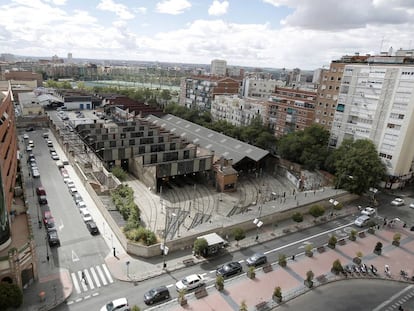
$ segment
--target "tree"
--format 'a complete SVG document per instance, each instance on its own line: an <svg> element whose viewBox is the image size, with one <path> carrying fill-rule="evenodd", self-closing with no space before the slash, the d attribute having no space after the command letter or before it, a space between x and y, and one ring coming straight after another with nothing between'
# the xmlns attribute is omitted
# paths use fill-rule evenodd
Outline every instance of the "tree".
<svg viewBox="0 0 414 311"><path fill-rule="evenodd" d="M379 158L375 145L367 139L353 141L351 140L344 140L340 147L334 152L335 184L338 188L342 188L352 193L361 194L367 191L371 187L375 187L384 177L386 170L385 166Z"/></svg>
<svg viewBox="0 0 414 311"><path fill-rule="evenodd" d="M238 227L235 227L237 228L234 228L232 233L233 233L234 238L237 242L237 245L239 241L245 238L246 234L245 236L245 232L242 228Z"/></svg>
<svg viewBox="0 0 414 311"><path fill-rule="evenodd" d="M279 254L278 263L281 267L286 267L287 263L286 255L284 254Z"/></svg>
<svg viewBox="0 0 414 311"><path fill-rule="evenodd" d="M322 216L325 212L325 208L323 206L316 204L312 206L311 206L309 210L309 214L316 218Z"/></svg>
<svg viewBox="0 0 414 311"><path fill-rule="evenodd" d="M0 310L6 310L10 308L16 308L20 307L23 301L23 294L20 288L15 284L11 284L3 282L1 283L0 284Z"/></svg>
<svg viewBox="0 0 414 311"><path fill-rule="evenodd" d="M296 212L292 215L292 219L296 222L298 222L298 223L303 221L303 217L302 213L298 212Z"/></svg>
<svg viewBox="0 0 414 311"><path fill-rule="evenodd" d="M328 146L329 132L319 125L312 125L311 127L307 128L303 131L299 131L288 134L280 138L277 144L277 147L279 155L288 160L301 164L306 168L312 170L324 167L325 161L329 154Z"/></svg>
<svg viewBox="0 0 414 311"><path fill-rule="evenodd" d="M199 238L195 240L193 248L195 254L198 255L204 255L208 247L208 243L206 239L204 238Z"/></svg>

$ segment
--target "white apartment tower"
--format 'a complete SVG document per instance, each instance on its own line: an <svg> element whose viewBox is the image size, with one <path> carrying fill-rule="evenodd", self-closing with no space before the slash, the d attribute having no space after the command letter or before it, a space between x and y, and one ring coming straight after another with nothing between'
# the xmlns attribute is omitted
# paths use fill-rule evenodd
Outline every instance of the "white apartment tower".
<svg viewBox="0 0 414 311"><path fill-rule="evenodd" d="M225 60L220 60L216 59L211 61L211 75L224 76L226 76L227 66L227 64Z"/></svg>
<svg viewBox="0 0 414 311"><path fill-rule="evenodd" d="M398 57L371 57L367 63L345 65L335 114L331 130L331 145L339 147L344 139L350 138L357 139L369 139L375 144L380 156L386 165L388 178L384 187L391 188L396 188L404 185L406 180L412 177L414 150L413 136L414 132L414 64L407 63Z"/></svg>

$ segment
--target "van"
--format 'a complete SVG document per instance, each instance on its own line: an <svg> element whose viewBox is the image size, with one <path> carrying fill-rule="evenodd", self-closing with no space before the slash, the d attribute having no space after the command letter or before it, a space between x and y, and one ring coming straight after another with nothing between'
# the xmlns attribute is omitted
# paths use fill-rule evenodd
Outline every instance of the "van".
<svg viewBox="0 0 414 311"><path fill-rule="evenodd" d="M64 166L63 162L58 160L57 162L56 160L56 164L59 169L64 167Z"/></svg>

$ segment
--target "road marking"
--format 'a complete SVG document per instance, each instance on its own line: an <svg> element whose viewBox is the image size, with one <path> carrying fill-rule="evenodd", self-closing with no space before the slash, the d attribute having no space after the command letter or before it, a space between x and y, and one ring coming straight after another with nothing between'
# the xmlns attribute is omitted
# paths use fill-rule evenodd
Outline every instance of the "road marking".
<svg viewBox="0 0 414 311"><path fill-rule="evenodd" d="M101 285L99 281L99 279L94 269L94 267L92 267L90 268L91 272L91 273L93 277L98 288L102 286Z"/></svg>
<svg viewBox="0 0 414 311"><path fill-rule="evenodd" d="M353 222L348 224L347 224L333 229L322 232L319 233L309 237L290 243L266 252L263 253L266 255L280 250L297 244L302 243L311 239L333 232L337 230L342 229L349 226L353 224Z"/></svg>
<svg viewBox="0 0 414 311"><path fill-rule="evenodd" d="M103 270L104 270L107 277L110 283L113 283L114 282L106 265L107 264L102 264Z"/></svg>
<svg viewBox="0 0 414 311"><path fill-rule="evenodd" d="M96 268L100 277L102 281L104 286L105 286L109 283L106 280L104 275L100 267L101 266L96 266Z"/></svg>
<svg viewBox="0 0 414 311"><path fill-rule="evenodd" d="M410 285L408 286L399 292L392 296L387 300L371 311L378 311L382 309L384 307L389 304L394 300L413 287L413 285Z"/></svg>
<svg viewBox="0 0 414 311"><path fill-rule="evenodd" d="M79 294L81 293L81 290L75 273L71 273L72 279L76 292Z"/></svg>
<svg viewBox="0 0 414 311"><path fill-rule="evenodd" d="M91 290L93 290L95 287L94 286L88 270L86 268L85 273L87 281L88 284Z"/></svg>
<svg viewBox="0 0 414 311"><path fill-rule="evenodd" d="M302 243L304 244L300 246L299 245L298 249L302 249L306 247L306 245L313 244L311 242L307 241L306 241Z"/></svg>
<svg viewBox="0 0 414 311"><path fill-rule="evenodd" d="M72 261L75 262L81 260L79 258L73 250L72 251Z"/></svg>

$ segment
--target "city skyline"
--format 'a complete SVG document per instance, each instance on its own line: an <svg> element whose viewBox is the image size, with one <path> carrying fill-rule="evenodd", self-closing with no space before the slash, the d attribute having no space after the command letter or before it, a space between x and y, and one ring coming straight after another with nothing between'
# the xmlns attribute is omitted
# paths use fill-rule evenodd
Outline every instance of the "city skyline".
<svg viewBox="0 0 414 311"><path fill-rule="evenodd" d="M212 59L225 59L228 65L259 67L315 69L329 64L332 59L339 59L343 54L365 53L376 54L383 51L412 48L414 3L407 0L360 0L357 7L352 1L340 2L333 0L247 0L243 1L231 0L225 1L213 0L161 0L157 1L107 0L86 1L70 0L13 0L6 4L0 4L0 42L4 53L41 57L50 57L54 55L65 58L69 52L76 58L150 61L209 64Z"/></svg>

